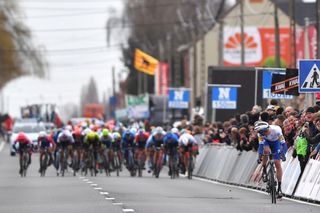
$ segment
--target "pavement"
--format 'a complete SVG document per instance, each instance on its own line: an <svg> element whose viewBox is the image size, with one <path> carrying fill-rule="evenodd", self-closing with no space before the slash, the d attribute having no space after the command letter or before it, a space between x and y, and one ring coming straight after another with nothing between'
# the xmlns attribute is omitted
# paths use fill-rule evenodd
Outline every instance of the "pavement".
<svg viewBox="0 0 320 213"><path fill-rule="evenodd" d="M320 206L299 203L283 199L278 201L276 205L271 204L269 196L265 194L225 185L208 182L195 179L192 180L182 177L172 180L168 177L166 168L161 174L158 180L145 172L141 178L137 177L131 177L127 171L122 172L118 178L114 174L110 177L100 174L96 177L83 177L79 176L73 177L70 171L65 177L57 177L54 169L50 167L45 177L41 177L37 170L39 169L38 154L33 154L32 163L25 178L21 178L18 173L18 157L10 157L8 144L4 148L0 153L0 213L12 212L16 213L59 212L74 212L78 213L87 212L97 213L130 212L153 213L173 213L180 212L189 213L224 212L228 213L239 212L253 213L268 212L290 213L299 212L320 212Z"/></svg>

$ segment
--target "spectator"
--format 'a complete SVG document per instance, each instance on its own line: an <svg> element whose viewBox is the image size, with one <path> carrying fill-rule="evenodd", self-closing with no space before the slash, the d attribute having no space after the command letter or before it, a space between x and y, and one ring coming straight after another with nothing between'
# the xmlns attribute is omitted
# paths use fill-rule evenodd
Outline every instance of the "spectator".
<svg viewBox="0 0 320 213"><path fill-rule="evenodd" d="M295 128L293 124L291 123L290 123L289 119L286 119L283 123L282 130L283 128L283 132L288 148L294 145L294 141L296 134Z"/></svg>

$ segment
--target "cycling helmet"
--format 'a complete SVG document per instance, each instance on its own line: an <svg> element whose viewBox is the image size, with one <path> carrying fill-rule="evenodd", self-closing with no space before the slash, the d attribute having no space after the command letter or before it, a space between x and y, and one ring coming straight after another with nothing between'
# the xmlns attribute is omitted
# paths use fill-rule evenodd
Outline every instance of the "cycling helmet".
<svg viewBox="0 0 320 213"><path fill-rule="evenodd" d="M102 131L102 135L105 137L106 137L110 134L109 133L108 129L103 129Z"/></svg>
<svg viewBox="0 0 320 213"><path fill-rule="evenodd" d="M163 132L163 128L159 126L159 127L156 128L156 134L162 134Z"/></svg>
<svg viewBox="0 0 320 213"><path fill-rule="evenodd" d="M65 128L65 130L67 130L71 132L73 129L71 125L66 125Z"/></svg>
<svg viewBox="0 0 320 213"><path fill-rule="evenodd" d="M42 132L39 132L39 138L45 138L47 135L48 134L44 131L40 131Z"/></svg>
<svg viewBox="0 0 320 213"><path fill-rule="evenodd" d="M82 134L80 129L78 128L76 128L73 133L75 137L76 136L81 136Z"/></svg>
<svg viewBox="0 0 320 213"><path fill-rule="evenodd" d="M90 139L94 139L96 135L96 133L92 131L90 132L89 132L87 136L89 140Z"/></svg>
<svg viewBox="0 0 320 213"><path fill-rule="evenodd" d="M179 134L179 130L176 128L172 128L171 131L171 133L175 134Z"/></svg>
<svg viewBox="0 0 320 213"><path fill-rule="evenodd" d="M91 129L87 128L83 131L83 135L86 135L90 133L91 131Z"/></svg>
<svg viewBox="0 0 320 213"><path fill-rule="evenodd" d="M181 135L187 133L186 129L182 129L180 132Z"/></svg>
<svg viewBox="0 0 320 213"><path fill-rule="evenodd" d="M16 141L20 141L18 142L23 141L28 141L29 140L25 133L21 132L19 133L18 134L18 135L16 139Z"/></svg>
<svg viewBox="0 0 320 213"><path fill-rule="evenodd" d="M131 128L130 132L134 135L137 133L137 128Z"/></svg>
<svg viewBox="0 0 320 213"><path fill-rule="evenodd" d="M113 139L115 139L111 142L116 142L114 141L121 139L121 135L117 132L113 133Z"/></svg>
<svg viewBox="0 0 320 213"><path fill-rule="evenodd" d="M267 130L269 129L269 124L266 122L262 121L258 121L256 122L255 122L254 126L254 130L260 134L262 134Z"/></svg>
<svg viewBox="0 0 320 213"><path fill-rule="evenodd" d="M93 131L97 132L100 128L100 126L96 124L95 124L92 129Z"/></svg>

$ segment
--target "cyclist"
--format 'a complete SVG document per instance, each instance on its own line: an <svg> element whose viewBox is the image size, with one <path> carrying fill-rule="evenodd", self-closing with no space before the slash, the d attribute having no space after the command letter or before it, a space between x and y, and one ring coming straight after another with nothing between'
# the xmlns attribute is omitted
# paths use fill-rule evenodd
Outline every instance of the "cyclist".
<svg viewBox="0 0 320 213"><path fill-rule="evenodd" d="M22 172L22 162L23 150L27 148L29 151L28 150L29 158L28 165L32 164L31 163L31 161L32 149L33 145L31 141L25 134L26 133L19 132L21 133L18 133L17 137L14 142L13 147L18 153L19 151L19 156L20 168L19 173L21 176ZM16 144L19 144L19 146L17 149Z"/></svg>
<svg viewBox="0 0 320 213"><path fill-rule="evenodd" d="M122 161L121 144L121 137L120 133L116 132L115 131L112 135L113 138L112 143L112 153L111 151L112 159L113 159L115 153L117 152L119 158L120 164L120 171L122 171L122 165L121 167ZM113 160L112 163L113 164L114 164Z"/></svg>
<svg viewBox="0 0 320 213"><path fill-rule="evenodd" d="M169 156L173 156L175 159L177 163L179 158L177 150L179 143L178 144L179 139L177 135L171 131L172 132L167 133L165 137L164 138L164 143L165 153ZM169 171L168 175L171 176L172 171L170 170L172 169L169 164Z"/></svg>
<svg viewBox="0 0 320 213"><path fill-rule="evenodd" d="M147 151L147 159L149 170L148 168L148 172L149 174L154 167L153 166L153 165L156 159L154 159L155 157L154 152L155 154L155 151L163 146L163 140L166 133L165 132L162 127L156 127L153 131L152 135L149 137L146 145Z"/></svg>
<svg viewBox="0 0 320 213"><path fill-rule="evenodd" d="M73 147L74 153L72 154L76 154L79 164L79 165L76 165L76 170L78 170L80 166L81 159L82 153L82 146L84 137L83 136L81 131L79 127L75 127L75 128L72 134L74 140Z"/></svg>
<svg viewBox="0 0 320 213"><path fill-rule="evenodd" d="M188 152L195 157L198 153L198 145L196 140L195 139L187 130L183 129L181 132L181 135L179 139L180 154L181 160L180 165L182 174L185 174L186 169L188 164L189 164L189 159L187 155L186 155Z"/></svg>
<svg viewBox="0 0 320 213"><path fill-rule="evenodd" d="M102 136L100 138L101 148L100 152L100 156L104 156L107 157L107 158L110 163L111 157L111 152L113 137L112 139L112 134L110 134L108 129L103 129L102 132Z"/></svg>
<svg viewBox="0 0 320 213"><path fill-rule="evenodd" d="M134 155L134 142L135 136L133 132L129 130L126 130L122 137L122 147L124 154L125 159L126 161L126 165L128 169L129 170L130 170L129 166L129 162L128 155L130 148L132 151Z"/></svg>
<svg viewBox="0 0 320 213"><path fill-rule="evenodd" d="M263 169L263 173L262 177L264 182L267 182L267 171L266 167L268 159L268 157L263 155L263 154L267 155L271 153L273 157L275 164L278 183L278 198L282 197L281 183L282 179L282 169L281 165L280 158L284 161L286 160L285 155L287 151L287 145L286 143L280 127L276 125L270 125L266 122L262 121L258 121L254 124L255 130L258 134L259 142L259 156L258 163L262 162Z"/></svg>
<svg viewBox="0 0 320 213"><path fill-rule="evenodd" d="M74 140L72 136L72 135L69 130L63 130L59 135L57 141L57 147L60 152L63 155L60 155L60 159L66 158L65 159L67 160L69 156L68 157L69 150L71 145L71 148L74 142ZM56 166L57 171L57 175L59 175L58 168L59 170L59 162L57 162L57 168ZM64 156L64 150L67 150L68 152L66 152L67 156ZM73 156L74 155L71 156L71 160Z"/></svg>
<svg viewBox="0 0 320 213"><path fill-rule="evenodd" d="M53 161L52 152L55 150L56 146L55 142L53 140L50 136L48 136L46 132L42 131L39 133L38 140L40 156L40 163L39 174L41 171L42 159L45 153L45 149L47 148L48 149L49 157L49 162L48 166L50 166L51 165Z"/></svg>
<svg viewBox="0 0 320 213"><path fill-rule="evenodd" d="M85 136L84 141L84 143L87 148L92 150L93 151L94 161L97 162L98 160L98 153L100 145L100 138L98 134L98 133L91 131ZM97 168L96 167L94 168L96 173L98 172Z"/></svg>
<svg viewBox="0 0 320 213"><path fill-rule="evenodd" d="M140 129L136 135L135 140L135 148L136 146L135 155L135 159L137 163L140 157L141 158L144 162L146 157L145 150L146 144L149 137L149 135L144 129ZM143 161L143 165L144 167L144 163Z"/></svg>

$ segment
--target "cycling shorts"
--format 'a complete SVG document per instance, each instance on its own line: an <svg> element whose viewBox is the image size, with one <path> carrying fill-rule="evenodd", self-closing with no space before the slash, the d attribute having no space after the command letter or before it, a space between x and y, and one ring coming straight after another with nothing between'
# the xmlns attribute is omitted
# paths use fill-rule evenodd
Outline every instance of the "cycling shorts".
<svg viewBox="0 0 320 213"><path fill-rule="evenodd" d="M263 146L266 147L266 146L270 147L271 151L271 152L273 155L274 160L280 160L281 146L281 144L279 140L275 141L269 141L265 140Z"/></svg>

